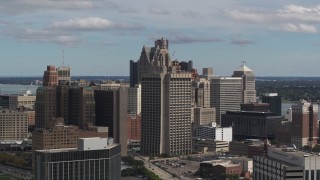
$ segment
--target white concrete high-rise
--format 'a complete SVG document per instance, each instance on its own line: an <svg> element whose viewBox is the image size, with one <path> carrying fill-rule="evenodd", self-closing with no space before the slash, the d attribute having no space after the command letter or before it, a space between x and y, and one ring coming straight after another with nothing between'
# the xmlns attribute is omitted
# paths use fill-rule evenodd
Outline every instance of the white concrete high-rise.
<svg viewBox="0 0 320 180"><path fill-rule="evenodd" d="M252 70L246 66L245 65L241 65L241 67L234 71L232 77L241 77L242 79L242 103L249 103L256 102L256 98L255 81L255 75L254 75Z"/></svg>

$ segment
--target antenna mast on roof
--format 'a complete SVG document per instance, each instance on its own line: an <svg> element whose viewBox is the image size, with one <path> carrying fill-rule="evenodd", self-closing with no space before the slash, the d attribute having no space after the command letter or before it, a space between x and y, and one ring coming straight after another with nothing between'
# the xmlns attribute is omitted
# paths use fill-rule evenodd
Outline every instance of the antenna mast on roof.
<svg viewBox="0 0 320 180"><path fill-rule="evenodd" d="M64 50L63 48L62 58L63 62L63 67L64 65Z"/></svg>
<svg viewBox="0 0 320 180"><path fill-rule="evenodd" d="M241 64L244 65L248 62L245 61L241 61Z"/></svg>

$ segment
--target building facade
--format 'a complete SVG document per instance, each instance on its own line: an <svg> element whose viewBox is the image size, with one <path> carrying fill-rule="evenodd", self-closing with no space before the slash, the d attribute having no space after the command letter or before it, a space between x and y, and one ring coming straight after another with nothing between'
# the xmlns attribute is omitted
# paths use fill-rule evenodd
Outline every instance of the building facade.
<svg viewBox="0 0 320 180"><path fill-rule="evenodd" d="M263 157L261 156L254 156L254 170L253 174L255 179L262 179L260 178L268 179L272 179L270 178L284 180L290 179L313 180L320 179L320 156L306 152L296 150L295 148L277 148L268 146L267 151L267 155Z"/></svg>
<svg viewBox="0 0 320 180"><path fill-rule="evenodd" d="M232 77L241 77L242 79L242 103L249 103L256 102L256 98L255 81L255 76L252 70L243 64L241 67L234 71Z"/></svg>
<svg viewBox="0 0 320 180"><path fill-rule="evenodd" d="M182 73L178 74L174 73L161 73L159 74L150 74L142 78L142 111L141 115L142 121L142 129L141 152L145 155L154 155L167 154L172 155L187 154L191 153L191 73Z"/></svg>
<svg viewBox="0 0 320 180"><path fill-rule="evenodd" d="M227 110L226 114L222 115L222 127L228 127L232 126L233 132L233 138L239 140L252 139L256 138L257 139L265 139L263 138L275 139L276 130L281 127L282 116L275 116L275 114L270 112L238 111L232 112Z"/></svg>
<svg viewBox="0 0 320 180"><path fill-rule="evenodd" d="M28 125L29 113L26 111L15 111L4 110L0 111L0 141L4 141L23 140L27 138L28 138Z"/></svg>
<svg viewBox="0 0 320 180"><path fill-rule="evenodd" d="M319 129L318 122L318 105L303 100L299 103L294 105L292 105L292 143L296 145L296 146L300 148L306 145L312 146L316 145L319 138L319 134L318 133Z"/></svg>
<svg viewBox="0 0 320 180"><path fill-rule="evenodd" d="M37 90L36 94L35 111L35 124L36 128L49 128L53 125L53 121L52 121L56 116L56 110L57 106L56 99L56 87L48 86L46 87L39 87Z"/></svg>
<svg viewBox="0 0 320 180"><path fill-rule="evenodd" d="M232 141L232 127L217 127L214 125L208 126L208 125L206 126L198 126L194 127L193 131L194 131L193 137L199 138L202 139L211 139L221 141L225 141L229 142Z"/></svg>
<svg viewBox="0 0 320 180"><path fill-rule="evenodd" d="M58 72L55 66L51 65L50 65L46 67L48 68L46 69L48 70L44 71L43 80L43 86L57 86L58 84Z"/></svg>
<svg viewBox="0 0 320 180"><path fill-rule="evenodd" d="M215 108L209 108L197 107L193 107L192 109L193 111L192 115L193 119L193 122L195 126L204 125L210 125L214 122L216 122L216 115Z"/></svg>
<svg viewBox="0 0 320 180"><path fill-rule="evenodd" d="M61 81L68 82L70 83L71 82L70 67L65 66L63 65L64 66L60 66L57 68L58 78L58 83L60 84Z"/></svg>
<svg viewBox="0 0 320 180"><path fill-rule="evenodd" d="M226 111L239 111L240 109L240 105L242 102L242 78L240 77L215 77L211 79L210 84L210 97L211 95L210 101L211 107L215 107L216 109L216 123L221 126L221 115L226 113Z"/></svg>
<svg viewBox="0 0 320 180"><path fill-rule="evenodd" d="M127 146L128 118L127 114L128 110L128 88L124 87L121 87L117 89L101 90L94 90L96 106L95 113L96 111L96 117L95 122L97 126L104 126L109 128L109 137L113 137L116 143L120 143L122 147L121 149L121 153L124 157L127 153Z"/></svg>
<svg viewBox="0 0 320 180"><path fill-rule="evenodd" d="M141 116L139 115L132 114L128 114L128 140L131 141L129 140L137 141L141 141Z"/></svg>
<svg viewBox="0 0 320 180"><path fill-rule="evenodd" d="M95 122L95 115L96 117L95 108L96 106L94 94L94 89L91 87L83 87L73 86L69 88L68 109L68 118L66 124L71 125L75 125L82 129L83 129L89 124L94 124Z"/></svg>
<svg viewBox="0 0 320 180"><path fill-rule="evenodd" d="M229 150L229 142L225 141L221 141L209 139L206 139L192 138L192 152L195 153L200 153L217 152L228 152Z"/></svg>
<svg viewBox="0 0 320 180"><path fill-rule="evenodd" d="M281 116L282 114L282 108L281 104L282 104L281 96L277 96L279 95L276 93L264 93L262 97L262 103L268 103L269 105L269 107L270 111L275 113L276 115Z"/></svg>
<svg viewBox="0 0 320 180"><path fill-rule="evenodd" d="M133 113L137 115L140 115L141 113L141 86L142 85L138 84L134 87L132 87L128 88L128 112Z"/></svg>
<svg viewBox="0 0 320 180"><path fill-rule="evenodd" d="M38 150L35 152L36 160L35 179L38 180L69 179L87 179L106 180L121 179L121 154L120 145L114 144L106 138L82 138L78 140L78 148L57 149L51 150Z"/></svg>

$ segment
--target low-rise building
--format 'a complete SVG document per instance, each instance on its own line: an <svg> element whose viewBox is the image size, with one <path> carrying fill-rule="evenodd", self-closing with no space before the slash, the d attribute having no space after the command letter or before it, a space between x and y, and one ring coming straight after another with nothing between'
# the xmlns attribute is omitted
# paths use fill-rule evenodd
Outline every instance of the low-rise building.
<svg viewBox="0 0 320 180"><path fill-rule="evenodd" d="M241 175L242 171L241 165L238 163L233 163L229 160L215 160L211 161L205 161L200 163L200 167L199 172L203 177L209 177L215 179L226 179L228 175Z"/></svg>
<svg viewBox="0 0 320 180"><path fill-rule="evenodd" d="M211 139L206 139L192 138L192 152L198 153L199 152L205 153L212 152L228 152L229 150L229 143L226 141L219 141Z"/></svg>
<svg viewBox="0 0 320 180"><path fill-rule="evenodd" d="M270 178L283 180L294 179L315 180L320 178L320 156L317 154L312 154L307 152L299 151L294 148L287 147L279 148L268 146L267 149L267 155L263 157L264 156L254 156L254 179L261 179L262 176L265 179L272 179Z"/></svg>
<svg viewBox="0 0 320 180"><path fill-rule="evenodd" d="M35 153L36 160L35 173L35 180L66 179L121 179L121 149L119 144L114 144L112 139L95 137L97 138L82 138L78 139L77 148L50 149L48 150L37 150Z"/></svg>
<svg viewBox="0 0 320 180"><path fill-rule="evenodd" d="M213 139L219 141L225 141L229 142L232 141L232 127L216 127L216 125L217 124L213 123L209 126L210 125L204 126L195 126L193 129L193 137L199 138L202 139Z"/></svg>
<svg viewBox="0 0 320 180"><path fill-rule="evenodd" d="M17 111L3 110L1 111L0 112L0 141L20 140L24 140L24 139L28 138L28 121L29 113L26 111Z"/></svg>
<svg viewBox="0 0 320 180"><path fill-rule="evenodd" d="M243 155L247 156L248 154L248 147L252 145L259 144L259 145L264 143L258 139L248 139L244 141L233 141L229 143L229 152L230 154L239 155Z"/></svg>
<svg viewBox="0 0 320 180"><path fill-rule="evenodd" d="M232 126L233 132L233 139L243 140L246 139L263 139L261 138L275 139L276 130L281 126L282 116L276 116L275 113L269 112L246 111L228 111L222 115L221 127L228 127Z"/></svg>

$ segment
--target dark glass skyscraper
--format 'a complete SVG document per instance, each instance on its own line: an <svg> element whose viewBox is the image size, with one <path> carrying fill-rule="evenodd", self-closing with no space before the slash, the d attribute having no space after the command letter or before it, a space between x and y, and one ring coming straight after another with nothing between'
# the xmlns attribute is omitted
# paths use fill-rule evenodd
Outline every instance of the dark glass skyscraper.
<svg viewBox="0 0 320 180"><path fill-rule="evenodd" d="M281 106L282 101L281 100L281 96L277 96L279 95L276 93L265 93L262 97L262 103L267 103L269 104L269 108L271 112L274 112L277 116L281 116L282 107Z"/></svg>

